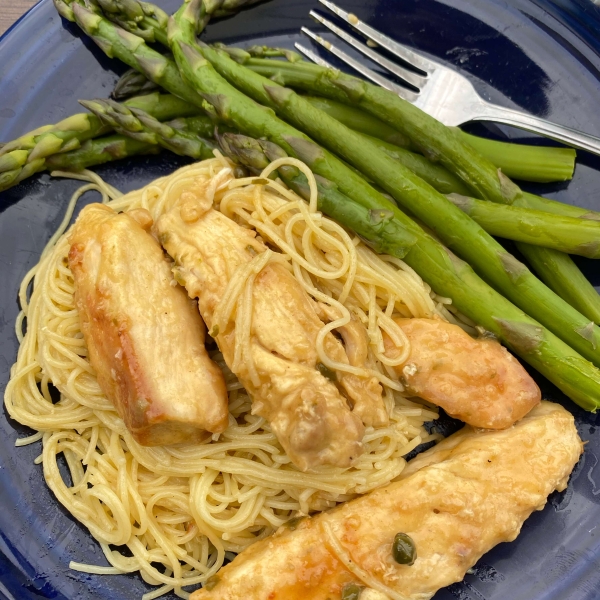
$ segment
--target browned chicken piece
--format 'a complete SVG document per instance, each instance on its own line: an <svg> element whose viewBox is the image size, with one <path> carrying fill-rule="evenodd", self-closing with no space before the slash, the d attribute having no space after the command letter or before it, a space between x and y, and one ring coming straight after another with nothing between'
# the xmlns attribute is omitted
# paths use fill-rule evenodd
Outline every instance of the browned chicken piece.
<svg viewBox="0 0 600 600"><path fill-rule="evenodd" d="M373 377L359 377L342 373L332 374L320 364L316 348L317 336L323 325L317 314L315 304L284 265L271 261L256 276L252 291L251 327L246 360L234 364L236 348L236 319L231 319L224 330L217 331L214 320L215 311L225 296L227 287L236 271L267 250L265 244L257 239L254 232L242 227L216 210L200 193L183 192L180 203L158 220L157 229L161 243L176 262L175 277L184 285L192 298L198 298L199 309L210 331L214 335L228 365L238 377L253 399L253 412L267 419L290 459L302 470L309 470L320 465L350 466L363 450L364 425L358 415L353 413L340 389L356 404L363 393L378 397L381 403L382 388ZM324 345L327 354L333 361L349 363L343 345L331 334L327 334ZM248 357L256 369L253 376Z"/></svg>
<svg viewBox="0 0 600 600"><path fill-rule="evenodd" d="M407 391L443 408L448 414L473 426L492 429L503 429L518 421L540 402L541 394L537 385L516 358L496 341L489 339L474 339L459 327L438 319L415 319L397 319L396 321L410 341L411 351L408 360L396 369ZM395 347L389 336L384 336L386 355L394 357Z"/></svg>
<svg viewBox="0 0 600 600"><path fill-rule="evenodd" d="M570 474L582 451L582 443L577 433L572 415L559 405L543 402L515 426L501 431L475 431L469 425L410 462L398 481L345 504L329 512L281 527L275 535L252 545L210 580L205 588L192 593L192 600L339 600L350 585L360 585L382 593L381 598L408 600L428 600L441 588L461 580L482 555L499 543L514 540L531 512L543 508L551 491L565 489Z"/></svg>
<svg viewBox="0 0 600 600"><path fill-rule="evenodd" d="M69 265L74 275L76 304L91 364L95 369L100 387L112 402L136 441L147 446L172 444L200 439L206 431L223 432L228 424L228 399L222 372L208 356L204 346L205 328L195 306L183 289L175 285L169 265L159 244L139 223L148 227L153 223L148 211L137 210L133 218L126 213L118 214L102 204L92 204L83 209L70 235Z"/></svg>

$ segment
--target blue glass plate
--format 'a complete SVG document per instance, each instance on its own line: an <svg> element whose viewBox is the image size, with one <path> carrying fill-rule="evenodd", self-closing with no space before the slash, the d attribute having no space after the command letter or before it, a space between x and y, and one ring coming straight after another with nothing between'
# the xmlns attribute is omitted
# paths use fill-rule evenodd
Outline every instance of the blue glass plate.
<svg viewBox="0 0 600 600"><path fill-rule="evenodd" d="M588 0L402 0L339 0L342 5L387 34L458 67L473 80L477 88L490 99L531 112L600 136L600 8ZM539 379L545 397L562 403L575 414L581 437L589 442L566 492L553 495L544 510L530 517L517 541L499 546L486 555L464 581L437 593L435 600L597 600L600 596L600 434L600 417L580 410L548 383ZM41 467L33 464L41 444L15 449L14 440L31 432L8 418L5 411L0 420L0 598L30 600L42 598L120 600L139 598L149 589L138 576L92 576L68 570L69 561L107 564L93 538L59 504L44 484ZM73 26L60 20L50 0L43 0L0 40L0 140L7 141L31 129L80 111L77 99L107 96L123 67L107 58ZM51 179L44 173L0 195L0 392L4 390L18 348L14 329L18 285L61 220L67 201L78 182ZM316 6L316 0L276 0L253 8L235 18L209 25L205 40L292 46L302 25L312 25L307 12ZM600 159L581 154L573 181L567 184L530 186L526 189L600 211ZM184 163L182 159L167 156L130 160L96 169L104 178L124 191L136 188ZM598 263L582 260L580 264L594 284L600 284ZM178 0L160 2L166 10L175 10ZM519 137L514 131L491 129L492 133Z"/></svg>

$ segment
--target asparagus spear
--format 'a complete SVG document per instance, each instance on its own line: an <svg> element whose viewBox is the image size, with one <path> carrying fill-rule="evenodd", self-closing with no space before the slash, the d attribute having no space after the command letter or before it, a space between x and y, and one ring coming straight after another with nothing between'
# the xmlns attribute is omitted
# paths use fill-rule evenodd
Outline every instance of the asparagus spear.
<svg viewBox="0 0 600 600"><path fill-rule="evenodd" d="M124 29L142 38L148 42L157 42L168 47L167 32L168 15L156 5L137 0L95 0L106 17ZM233 16L242 9L264 0L212 0L203 4L203 14L197 21L198 34L204 29L211 18L223 18Z"/></svg>
<svg viewBox="0 0 600 600"><path fill-rule="evenodd" d="M172 120L168 122L169 126L181 132L186 132L202 138L206 141L214 138L215 128L217 124L211 117L204 115L199 115L194 117L182 118ZM146 120L151 119L151 115L145 114ZM143 115L143 111L140 111Z"/></svg>
<svg viewBox="0 0 600 600"><path fill-rule="evenodd" d="M133 108L128 108L112 100L97 99L89 101L79 101L83 106L95 114L100 120L108 125L118 133L126 135L139 141L164 147L179 155L188 156L197 159L204 159L213 157L214 143L195 134L174 128L167 124L161 123L146 113ZM208 133L212 137L212 128L210 123Z"/></svg>
<svg viewBox="0 0 600 600"><path fill-rule="evenodd" d="M146 113L143 120L152 124L154 131L148 130L155 138L136 139L130 134L126 135L114 134L85 141L78 149L49 156L44 160L44 168L51 171L55 170L78 171L89 167L132 156L159 153L162 147L177 146L177 142L172 139L182 134L189 137L200 136L212 136L214 129L214 122L208 117L204 115L176 119L165 124L158 122ZM179 154L192 156L196 158L200 157L194 144L187 144L183 147L190 150L190 154L179 152ZM210 154L205 154L201 157L212 156L212 150ZM165 133L164 140L161 133Z"/></svg>
<svg viewBox="0 0 600 600"><path fill-rule="evenodd" d="M156 42L166 45L167 41L166 29L169 16L159 7L134 0L95 0L102 9L104 15L112 21L149 42Z"/></svg>
<svg viewBox="0 0 600 600"><path fill-rule="evenodd" d="M455 306L504 341L507 346L541 372L584 408L595 410L599 405L597 390L599 371L578 355L568 346L525 314L481 280L468 265L455 256L401 213L393 216L386 210L371 210L353 201L341 192L334 183L317 177L319 209L358 234L378 251L401 258L416 270L438 293L452 297ZM260 171L272 161L287 156L282 148L270 142L233 134L225 134L218 138L224 153L254 171ZM306 198L308 184L304 175L293 166L280 166L277 173L287 185ZM593 382L583 394L579 381L583 384L579 368L593 375ZM591 389L595 392L591 396L587 395ZM560 374L552 369L559 368ZM571 388L571 382L578 382ZM413 244L411 237L417 238Z"/></svg>
<svg viewBox="0 0 600 600"><path fill-rule="evenodd" d="M359 133L362 136L409 170L422 179L442 194L455 193L466 195L470 193L469 188L455 175L442 166L431 162L421 155L401 147L389 143L374 137Z"/></svg>
<svg viewBox="0 0 600 600"><path fill-rule="evenodd" d="M301 61L293 63L281 63L285 69L292 67L297 71L301 69L311 76L313 90L318 88L319 94L346 103L351 102L403 133L422 154L442 163L449 170L455 173L471 187L476 197L493 199L500 203L510 204L521 195L520 188L502 176L491 162L477 153L474 148L465 144L451 130L410 103L384 89L334 70L321 67Z"/></svg>
<svg viewBox="0 0 600 600"><path fill-rule="evenodd" d="M149 79L172 94L186 101L190 104L201 108L203 104L202 98L182 80L176 65L171 59L151 49L141 37L127 32L100 15L76 2L68 4L63 0L53 0L62 16L77 23L91 38L107 56L118 59L143 74Z"/></svg>
<svg viewBox="0 0 600 600"><path fill-rule="evenodd" d="M369 201L358 189L350 176L339 176L339 165L334 165L331 155L322 160L322 151L311 145L308 151L305 139L298 140L298 130L282 135L281 123L261 109L262 115L256 113L243 95L234 95L234 90L218 77L214 69L260 104L271 107L282 117L346 160L393 196L399 204L435 231L442 241L470 262L478 273L509 299L560 337L589 360L600 366L600 330L592 324L590 336L584 337L580 332L589 326L589 320L546 286L471 219L440 194L365 138L311 105L307 100L292 91L266 79L234 61L226 52L194 43L194 15L201 0L190 0L174 16L175 26L170 26L169 37L173 52L185 78L212 103L223 120L237 116L236 127L254 137L264 136L282 146L309 164L317 173L336 182L342 191L359 203L368 205ZM381 204L375 203L368 208L381 208ZM390 210L397 209L388 201Z"/></svg>
<svg viewBox="0 0 600 600"><path fill-rule="evenodd" d="M469 134L457 127L452 129L466 142L487 158L509 178L542 183L572 180L574 174L576 155L576 150L572 148L560 147L537 146L496 141Z"/></svg>
<svg viewBox="0 0 600 600"><path fill-rule="evenodd" d="M564 181L572 178L575 165L576 150L568 148L534 146L495 141L468 134L457 128L452 128L464 141L472 146L481 154L486 157L508 177L527 181L542 182ZM351 128L364 134L372 136L394 145L410 148L410 141L398 131L372 115L354 107L326 98L306 96L308 100L314 105Z"/></svg>
<svg viewBox="0 0 600 600"><path fill-rule="evenodd" d="M512 206L502 205L474 199L458 194L449 194L447 198L480 225L487 232L492 235L547 248L553 248L566 253L579 255L591 258L600 258L600 222L591 220L580 219Z"/></svg>
<svg viewBox="0 0 600 600"><path fill-rule="evenodd" d="M124 100L140 94L152 92L158 89L158 85L149 80L141 73L134 69L130 69L123 74L117 82L110 96L116 100Z"/></svg>
<svg viewBox="0 0 600 600"><path fill-rule="evenodd" d="M68 152L53 155L48 157L45 162L46 170L80 171L89 167L132 156L146 154L156 154L160 152L160 146L142 141L136 140L126 136L116 134L86 141L78 149Z"/></svg>
<svg viewBox="0 0 600 600"><path fill-rule="evenodd" d="M531 252L532 246L525 244L520 244L519 249L534 269L547 285L588 318L597 324L600 324L600 304L598 300L599 294L568 255L559 251L543 248L536 248L536 252ZM569 272L571 285L565 287L560 274Z"/></svg>
<svg viewBox="0 0 600 600"><path fill-rule="evenodd" d="M124 135L117 134L86 141L79 149L68 152L52 155L46 159L46 169L51 170L57 170L78 171L95 165L136 155L160 153L161 147L167 147L173 143L173 137L187 132L187 136L197 136L208 137L214 134L214 122L208 117L204 115L175 119L166 124L159 123L146 113L143 117L145 122L151 123L154 130L149 132L156 136L155 143L151 143L149 137L147 141L131 137L131 133ZM178 152L197 159L198 154L193 144L184 144L180 148L189 149L190 153ZM161 131L165 133L166 137L162 139ZM170 131L175 128L176 132Z"/></svg>
<svg viewBox="0 0 600 600"><path fill-rule="evenodd" d="M536 210L540 210L551 213L576 218L583 218L595 220L600 220L600 212L594 211L577 206L571 205L525 192L523 192L523 198L515 205Z"/></svg>
<svg viewBox="0 0 600 600"><path fill-rule="evenodd" d="M67 118L57 124L42 127L3 145L0 149L0 191L8 188L36 173L46 169L45 159L51 155L76 149L85 141L109 132L110 128L93 115L82 113ZM173 96L155 93L130 99L126 104L133 108L138 108L160 120L166 120L198 114L199 108Z"/></svg>

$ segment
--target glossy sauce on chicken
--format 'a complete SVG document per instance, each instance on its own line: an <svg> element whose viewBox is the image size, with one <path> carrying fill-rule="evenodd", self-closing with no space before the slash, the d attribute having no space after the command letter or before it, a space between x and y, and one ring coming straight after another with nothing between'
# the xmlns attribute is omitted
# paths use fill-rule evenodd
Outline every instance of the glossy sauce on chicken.
<svg viewBox="0 0 600 600"><path fill-rule="evenodd" d="M212 203L189 189L182 196L181 202L158 220L157 231L162 244L176 262L176 278L184 285L192 298L197 298L200 311L211 332L215 337L227 363L253 398L253 411L267 419L289 457L303 471L325 464L348 468L363 451L364 424L359 415L352 411L345 395L355 402L365 420L387 422L380 386L375 378L343 374L336 376L340 389L318 369L316 339L324 324L317 315L317 308L295 278L281 262L270 262L255 274L250 299L251 309L247 348L256 376L250 371L249 360L235 362L236 346L241 343L236 319L230 320L223 329L215 323L215 313L225 297L231 279L256 257L268 251L266 245L256 238L255 232L241 226L212 208ZM329 332L323 341L328 356L349 363L343 345Z"/></svg>
<svg viewBox="0 0 600 600"><path fill-rule="evenodd" d="M222 372L209 358L204 347L205 328L193 302L188 299L183 289L176 286L164 255L156 240L130 215L117 213L103 205L91 204L82 211L70 236L69 264L75 280L75 298L91 363L97 374L99 384L114 405L136 440L143 445L164 445L206 438L206 431L221 433L228 425L227 395ZM147 211L138 211L137 218L148 227L153 222Z"/></svg>
<svg viewBox="0 0 600 600"><path fill-rule="evenodd" d="M370 587L386 597L404 600L428 600L438 589L463 579L466 571L486 552L499 543L516 539L524 521L533 511L542 509L551 491L565 489L569 476L583 449L572 415L558 404L544 402L514 426L502 431L476 431L468 426L412 460L397 481L328 512L283 526L273 537L256 543L219 572L204 588L191 595L193 600L339 600L346 586L354 585ZM395 538L398 533L408 536L417 549L414 564L399 564L393 552Z"/></svg>
<svg viewBox="0 0 600 600"><path fill-rule="evenodd" d="M448 414L473 426L492 429L502 429L508 427L526 415L541 399L541 393L538 386L516 358L494 339L474 339L459 327L438 319L396 319L397 323L408 337L411 349L409 359L396 369L408 392L442 407ZM396 351L390 339L385 337L386 349L391 356Z"/></svg>

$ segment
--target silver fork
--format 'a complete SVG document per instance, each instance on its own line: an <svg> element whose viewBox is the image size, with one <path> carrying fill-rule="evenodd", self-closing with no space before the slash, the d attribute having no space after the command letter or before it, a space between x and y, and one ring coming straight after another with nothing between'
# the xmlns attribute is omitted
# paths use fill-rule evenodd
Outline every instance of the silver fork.
<svg viewBox="0 0 600 600"><path fill-rule="evenodd" d="M314 11L309 12L311 16L364 55L394 74L409 86L395 84L350 56L345 52L304 26L301 31L350 66L375 83L397 94L448 126L458 126L470 121L491 121L512 126L550 138L568 145L600 155L600 138L518 111L487 102L481 98L469 80L459 73L397 42L377 31L353 15L343 10L328 0L318 0L327 8L378 46L383 47L409 65L423 73L420 74L396 64L378 53ZM327 67L332 66L309 49L296 42L296 48L313 61Z"/></svg>

